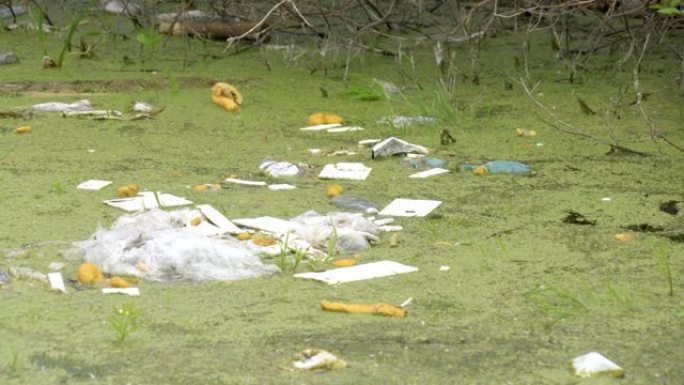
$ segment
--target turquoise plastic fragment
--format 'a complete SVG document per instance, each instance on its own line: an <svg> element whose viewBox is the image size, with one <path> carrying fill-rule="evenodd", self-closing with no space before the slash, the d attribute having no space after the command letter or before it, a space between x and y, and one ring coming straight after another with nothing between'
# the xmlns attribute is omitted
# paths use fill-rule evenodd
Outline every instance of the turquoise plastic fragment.
<svg viewBox="0 0 684 385"><path fill-rule="evenodd" d="M484 165L489 173L531 173L531 166L518 162L514 161L500 160L496 160L485 163ZM473 165L465 164L460 166L460 171L474 171L480 165Z"/></svg>

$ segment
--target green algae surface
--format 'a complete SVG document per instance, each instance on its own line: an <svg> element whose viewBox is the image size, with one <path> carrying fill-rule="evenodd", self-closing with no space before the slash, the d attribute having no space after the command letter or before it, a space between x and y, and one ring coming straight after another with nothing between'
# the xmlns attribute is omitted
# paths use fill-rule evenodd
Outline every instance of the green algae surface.
<svg viewBox="0 0 684 385"><path fill-rule="evenodd" d="M314 177L325 163L356 160L374 168L367 181L337 181L347 190L384 206L396 197L441 200L443 204L427 217L394 220L403 227L398 247L389 247L389 237L358 256L362 262L388 259L418 267L420 272L334 286L292 278L288 274L230 282L196 283L139 283L141 297L102 296L98 287L78 290L68 283L66 295L54 293L42 282L14 277L0 288L0 384L300 384L313 383L446 384L573 384L582 382L569 367L570 359L591 351L598 351L625 369L626 379L598 378L591 384L684 384L684 285L683 206L675 216L658 209L663 202L684 200L684 155L671 146L646 140L650 130L637 108L624 105L619 117L601 112L632 74L605 67L616 58L597 55L578 83L557 80L562 68L540 38L530 51L536 98L569 123L600 139L622 138L618 143L649 155L609 155L606 143L561 132L541 121L550 117L534 105L517 82L523 74L514 64L520 45L515 36L498 36L483 46L479 86L468 80L468 46L461 47L463 74L446 109L439 104L438 71L429 49L416 50L411 82L401 76L408 64L366 53L351 60L348 83L364 86L375 77L406 87L402 95L369 102L345 97L344 57L320 59L312 47L297 61L275 49L250 50L238 55L222 55L223 45L171 39L151 55L132 42L108 42L89 61L68 55L64 68L42 70L35 32L0 33L0 42L20 55L21 64L0 67L0 83L33 83L33 92L4 91L0 96L3 110L51 101L71 102L86 97L97 107L126 111L132 101L144 101L166 109L153 119L131 121L71 119L48 113L0 120L0 249L0 271L18 266L46 272L51 262L65 262L64 279L73 278L80 262L66 258L72 242L86 239L100 226L108 226L124 212L101 203L115 196L115 186L133 183L212 205L229 218L267 216L290 218L312 209L324 213L334 210L324 193L329 182ZM657 91L643 105L672 142L684 143L682 99L675 86L677 63L654 54L641 75L641 87ZM423 180L407 178L417 170L401 158L371 159L368 148L358 148L358 140L394 136L429 147L451 172ZM258 166L267 157L310 165L307 176L286 180L298 189L284 192L229 186L214 192L193 192L191 185L220 182L227 177L262 178ZM406 319L323 312L317 303L322 299L399 304L412 297ZM349 363L344 370L297 372L291 364L295 353L310 348L327 350ZM339 134L300 131L310 112L334 112L366 130ZM515 160L532 166L531 175L488 174L480 177L458 170L461 164L478 164L497 159ZM232 82L246 97L240 112L227 113L210 102L210 85L217 80ZM113 309L127 302L140 312L136 330L118 345L110 323ZM439 123L398 128L376 122L385 115L437 115ZM76 190L75 185L87 179L108 179L114 184L99 191ZM621 243L614 236L645 224L663 231L635 233L634 241ZM357 155L330 157L309 153L309 148L356 151ZM595 224L585 225L564 221L572 210ZM583 115L575 95L600 112ZM440 129L448 129L456 143L440 144ZM517 138L515 128L536 130L536 137ZM29 124L33 131L19 136L13 129ZM60 50L58 37L47 40L54 52ZM136 64L124 65L123 55L136 59ZM93 81L80 89L72 81ZM111 86L115 78L130 86Z"/></svg>

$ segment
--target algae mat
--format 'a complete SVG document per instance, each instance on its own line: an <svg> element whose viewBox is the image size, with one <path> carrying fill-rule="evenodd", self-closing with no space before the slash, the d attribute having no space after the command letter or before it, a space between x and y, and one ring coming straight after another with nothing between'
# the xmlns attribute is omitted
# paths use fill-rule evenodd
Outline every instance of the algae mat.
<svg viewBox="0 0 684 385"><path fill-rule="evenodd" d="M46 272L50 262L65 262L64 277L72 278L80 262L64 259L71 242L86 239L99 225L108 226L123 213L100 202L115 196L115 186L134 183L212 205L230 218L270 215L287 219L312 209L322 213L334 210L325 195L327 183L312 176L289 180L297 190L277 191L230 186L215 192L194 192L190 185L219 182L227 177L262 178L257 167L265 157L308 164L314 172L331 161L360 161L374 168L367 181L342 182L346 191L385 205L397 197L439 200L445 202L428 217L396 219L404 227L397 247L390 247L389 237L358 257L364 262L388 259L419 267L420 272L335 286L294 279L289 274L232 282L184 284L140 283L141 297L104 296L96 289L76 290L69 284L67 296L51 292L44 283L16 278L0 289L0 383L7 384L245 384L358 383L411 384L564 384L581 382L569 368L571 358L597 350L625 369L626 379L600 378L591 383L676 384L684 383L683 245L676 237L684 227L681 202L675 215L659 209L663 203L684 200L682 153L672 147L641 140L649 134L639 111L626 105L608 129L604 115L583 115L573 93L598 110L630 76L609 72L586 72L582 83L555 81L559 64L541 47L532 72L541 82L534 96L566 119L596 137L622 136L621 144L650 155L606 155L610 148L596 141L559 132L537 118L543 114L511 78L520 79L518 72L504 73L496 63L513 62L513 42L502 37L484 48L479 86L464 80L455 90L450 111L440 107L435 78L438 71L428 50L416 53L415 82L403 82L396 59L368 55L352 62L350 82L364 86L373 76L405 86L404 97L368 102L343 97L342 69L325 77L272 52L249 52L216 60L195 60L185 68L168 58L184 44L171 42L149 65L160 72L120 72L119 59L91 61L73 59L61 70L37 71L40 55L23 46L31 43L2 33L0 40L21 53L23 63L0 71L0 82L67 82L73 79L139 79L143 87L114 89L88 97L97 106L124 110L137 99L167 109L153 119L136 121L90 121L43 114L28 119L6 118L0 122L1 271L16 265ZM644 106L674 143L684 143L681 99L673 85L675 63L655 60L641 76L642 87L662 91L651 96ZM431 148L452 172L422 180L407 177L418 171L400 158L371 160L368 150L357 147L358 140L394 136ZM246 97L242 111L230 114L212 104L208 86L199 81L159 87L158 77L229 79ZM412 297L406 319L323 312L317 304L322 298L347 302L399 304ZM294 354L308 348L324 349L347 361L348 368L321 372L298 372L291 367ZM341 134L299 132L310 112L335 112L366 130ZM480 164L493 159L517 160L533 167L531 175L474 175L458 170L462 163ZM136 328L120 345L110 324L114 310L127 302L139 312ZM2 94L3 110L48 101L75 101L75 96ZM440 117L438 124L395 128L377 122L382 116L428 114ZM113 180L113 185L97 192L74 189L78 183L92 178ZM359 154L338 158L308 153L310 148L354 151ZM442 146L439 133L444 127L457 142ZM516 128L535 129L536 137L516 137ZM632 242L618 242L615 233L634 232ZM13 128L28 124L34 130L17 136ZM121 48L135 56L136 45Z"/></svg>

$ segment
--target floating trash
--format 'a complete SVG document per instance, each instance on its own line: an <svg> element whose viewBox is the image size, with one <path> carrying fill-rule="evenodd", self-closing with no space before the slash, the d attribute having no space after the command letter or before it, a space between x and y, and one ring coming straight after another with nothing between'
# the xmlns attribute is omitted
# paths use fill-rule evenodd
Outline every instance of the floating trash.
<svg viewBox="0 0 684 385"><path fill-rule="evenodd" d="M574 368L576 376L587 378L599 375L607 375L617 377L624 377L624 370L619 366L599 353L595 352L590 352L590 353L577 357L572 360L572 367Z"/></svg>

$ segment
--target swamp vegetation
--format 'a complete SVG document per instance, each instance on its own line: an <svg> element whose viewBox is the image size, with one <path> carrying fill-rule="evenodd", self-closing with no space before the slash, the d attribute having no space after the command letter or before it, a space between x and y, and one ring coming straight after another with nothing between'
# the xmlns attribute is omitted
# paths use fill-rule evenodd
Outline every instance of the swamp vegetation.
<svg viewBox="0 0 684 385"><path fill-rule="evenodd" d="M102 295L98 287L67 286L68 294L52 293L44 282L13 277L0 284L0 384L564 384L683 384L684 380L684 21L680 2L648 2L661 10L636 6L635 2L573 1L286 1L142 2L136 12L106 15L97 7L102 1L26 1L27 14L1 19L0 50L14 52L20 62L0 66L0 273L21 266L46 273L51 262L64 262L64 279L74 278L81 261L68 258L72 242L87 239L100 226L108 227L124 212L101 203L116 196L116 186L131 183L210 204L229 218L268 216L290 218L312 209L322 214L335 210L325 195L330 182L314 177L326 162L359 161L374 169L366 181L338 181L346 191L384 206L397 197L444 201L427 217L395 219L404 230L357 255L361 263L387 259L418 267L419 272L334 286L292 278L291 271L274 276L226 282L139 283L141 297ZM156 13L180 11L189 5L229 18L259 22L267 33L253 38L248 32L227 41L197 36L163 36L153 28ZM407 177L417 171L401 158L370 159L370 151L357 145L360 140L393 136L425 146L452 172L421 180ZM28 111L25 107L48 101L71 102L86 98L99 108L128 111L133 101L143 101L165 110L148 120L89 120ZM192 185L220 182L230 176L265 179L257 166L268 157L310 165L310 174L285 180L298 188L282 192L227 184L217 191L193 191ZM568 364L572 357L597 350L625 369L625 378L578 379ZM322 312L319 300L399 304L412 297L406 318ZM307 348L325 349L349 363L343 370L297 371L292 366L293 355ZM365 130L338 134L300 131L310 113L333 112ZM479 164L498 159L515 160L532 166L530 175L460 173L461 164ZM234 113L212 104L210 89L217 80L231 83L245 96L244 105ZM378 122L383 116L435 116L436 123L398 127ZM97 191L78 190L74 186L87 179L110 179L114 184ZM402 92L390 96L373 78L395 84ZM326 156L338 150L353 150L356 155ZM536 131L536 136L517 136L516 129ZM30 125L30 133L16 134L16 127ZM313 266L302 262L296 271L306 271Z"/></svg>

